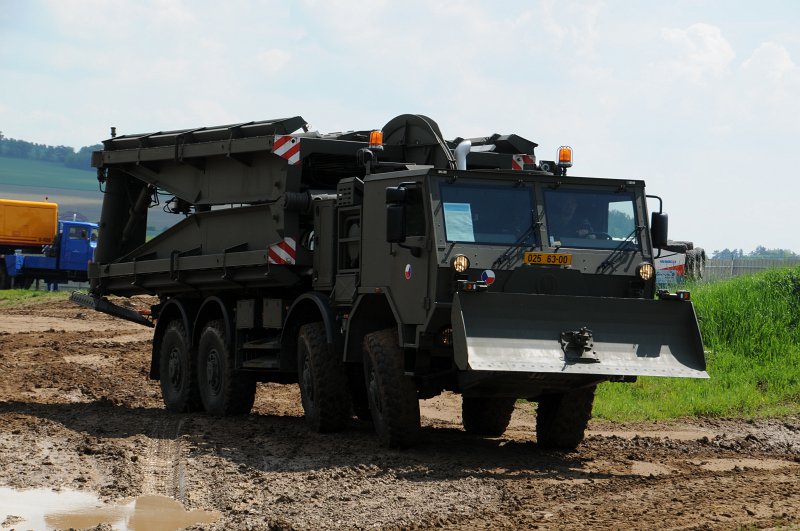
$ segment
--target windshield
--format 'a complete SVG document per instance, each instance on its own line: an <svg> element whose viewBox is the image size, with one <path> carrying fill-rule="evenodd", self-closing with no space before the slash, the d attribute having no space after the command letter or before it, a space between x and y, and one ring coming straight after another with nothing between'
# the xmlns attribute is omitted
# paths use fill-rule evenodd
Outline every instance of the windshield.
<svg viewBox="0 0 800 531"><path fill-rule="evenodd" d="M462 184L451 184L443 182L440 188L442 208L444 215L446 239L451 242L465 242L491 244L515 244L525 237L533 223L533 200L532 189L524 186L481 186Z"/></svg>
<svg viewBox="0 0 800 531"><path fill-rule="evenodd" d="M634 194L630 192L616 192L592 190L588 191L561 188L543 190L548 239L550 246L608 249L617 249L621 244L621 249L639 249L639 241L634 204Z"/></svg>

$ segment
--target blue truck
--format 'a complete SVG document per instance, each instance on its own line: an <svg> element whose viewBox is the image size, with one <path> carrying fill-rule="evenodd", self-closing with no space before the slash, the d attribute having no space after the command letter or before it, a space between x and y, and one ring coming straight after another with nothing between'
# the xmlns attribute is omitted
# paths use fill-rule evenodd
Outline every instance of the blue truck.
<svg viewBox="0 0 800 531"><path fill-rule="evenodd" d="M52 290L61 282L86 282L88 263L93 259L98 233L98 224L89 222L57 220L57 205L50 203L40 203L24 201L0 200L0 289L22 288L27 290L36 280L44 280Z"/></svg>

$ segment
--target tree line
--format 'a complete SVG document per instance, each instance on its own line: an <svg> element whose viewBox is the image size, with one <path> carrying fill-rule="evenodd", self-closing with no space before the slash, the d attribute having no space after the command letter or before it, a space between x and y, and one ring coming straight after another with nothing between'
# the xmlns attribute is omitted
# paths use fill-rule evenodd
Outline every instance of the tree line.
<svg viewBox="0 0 800 531"><path fill-rule="evenodd" d="M769 249L763 246L758 246L752 251L746 253L741 249L730 249L726 248L722 250L715 250L710 258L715 259L729 260L740 259L777 259L800 258L799 255L788 249Z"/></svg>
<svg viewBox="0 0 800 531"><path fill-rule="evenodd" d="M7 138L0 131L0 156L49 162L62 164L67 167L84 170L91 170L91 155L93 151L102 149L102 145L85 146L76 151L73 147L63 146L53 146L29 142L22 140Z"/></svg>

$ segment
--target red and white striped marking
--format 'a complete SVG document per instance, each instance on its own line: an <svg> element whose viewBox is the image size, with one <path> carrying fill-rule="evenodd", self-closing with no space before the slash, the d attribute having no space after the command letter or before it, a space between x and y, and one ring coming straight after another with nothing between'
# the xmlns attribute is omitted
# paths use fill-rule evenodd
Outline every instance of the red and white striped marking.
<svg viewBox="0 0 800 531"><path fill-rule="evenodd" d="M272 245L268 248L268 264L288 265L292 265L296 263L296 241L290 237L286 237L284 240L276 244Z"/></svg>
<svg viewBox="0 0 800 531"><path fill-rule="evenodd" d="M300 138L289 135L275 135L272 151L275 154L287 160L292 165L300 163Z"/></svg>
<svg viewBox="0 0 800 531"><path fill-rule="evenodd" d="M523 170L525 165L535 165L535 157L531 155L525 154L520 154L512 156L512 170Z"/></svg>

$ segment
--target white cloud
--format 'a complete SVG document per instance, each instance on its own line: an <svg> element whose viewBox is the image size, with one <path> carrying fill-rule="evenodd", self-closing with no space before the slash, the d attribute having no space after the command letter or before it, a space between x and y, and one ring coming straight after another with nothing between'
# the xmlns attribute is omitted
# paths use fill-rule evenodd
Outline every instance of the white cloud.
<svg viewBox="0 0 800 531"><path fill-rule="evenodd" d="M259 53L256 57L256 64L265 72L269 74L275 74L281 71L290 62L292 55L288 51L274 48Z"/></svg>
<svg viewBox="0 0 800 531"><path fill-rule="evenodd" d="M682 53L681 57L668 61L666 65L674 76L688 79L695 82L704 82L711 78L717 78L729 72L729 68L736 56L731 44L727 41L718 27L702 23L696 23L685 29L666 28L662 30L662 37L668 42L676 46Z"/></svg>
<svg viewBox="0 0 800 531"><path fill-rule="evenodd" d="M800 76L800 71L797 66L793 61L788 50L779 44L774 42L764 42L753 53L742 65L742 70L752 76L762 76L772 82L780 82L785 81L796 82Z"/></svg>
<svg viewBox="0 0 800 531"><path fill-rule="evenodd" d="M797 18L789 9L779 17L756 5L726 9L693 0L677 0L673 3L624 3L593 0L510 0L498 3L469 0L344 1L306 0L299 2L239 0L222 4L208 0L80 0L32 0L0 22L0 76L4 83L0 99L0 127L7 136L52 144L87 145L103 138L112 124L123 134L301 115L322 132L378 127L399 113L423 113L438 122L446 138L514 132L539 143L538 158L551 158L559 144L572 143L577 157L573 174L646 178L651 191L663 195L670 206L675 237L696 239L707 247L785 246L796 239L771 217L758 218L763 227L740 223L742 210L768 208L766 198L750 182L763 173L768 152L772 168L792 168L793 141L800 136L800 77ZM773 190L795 186L776 172ZM771 245L762 234L779 234Z"/></svg>

